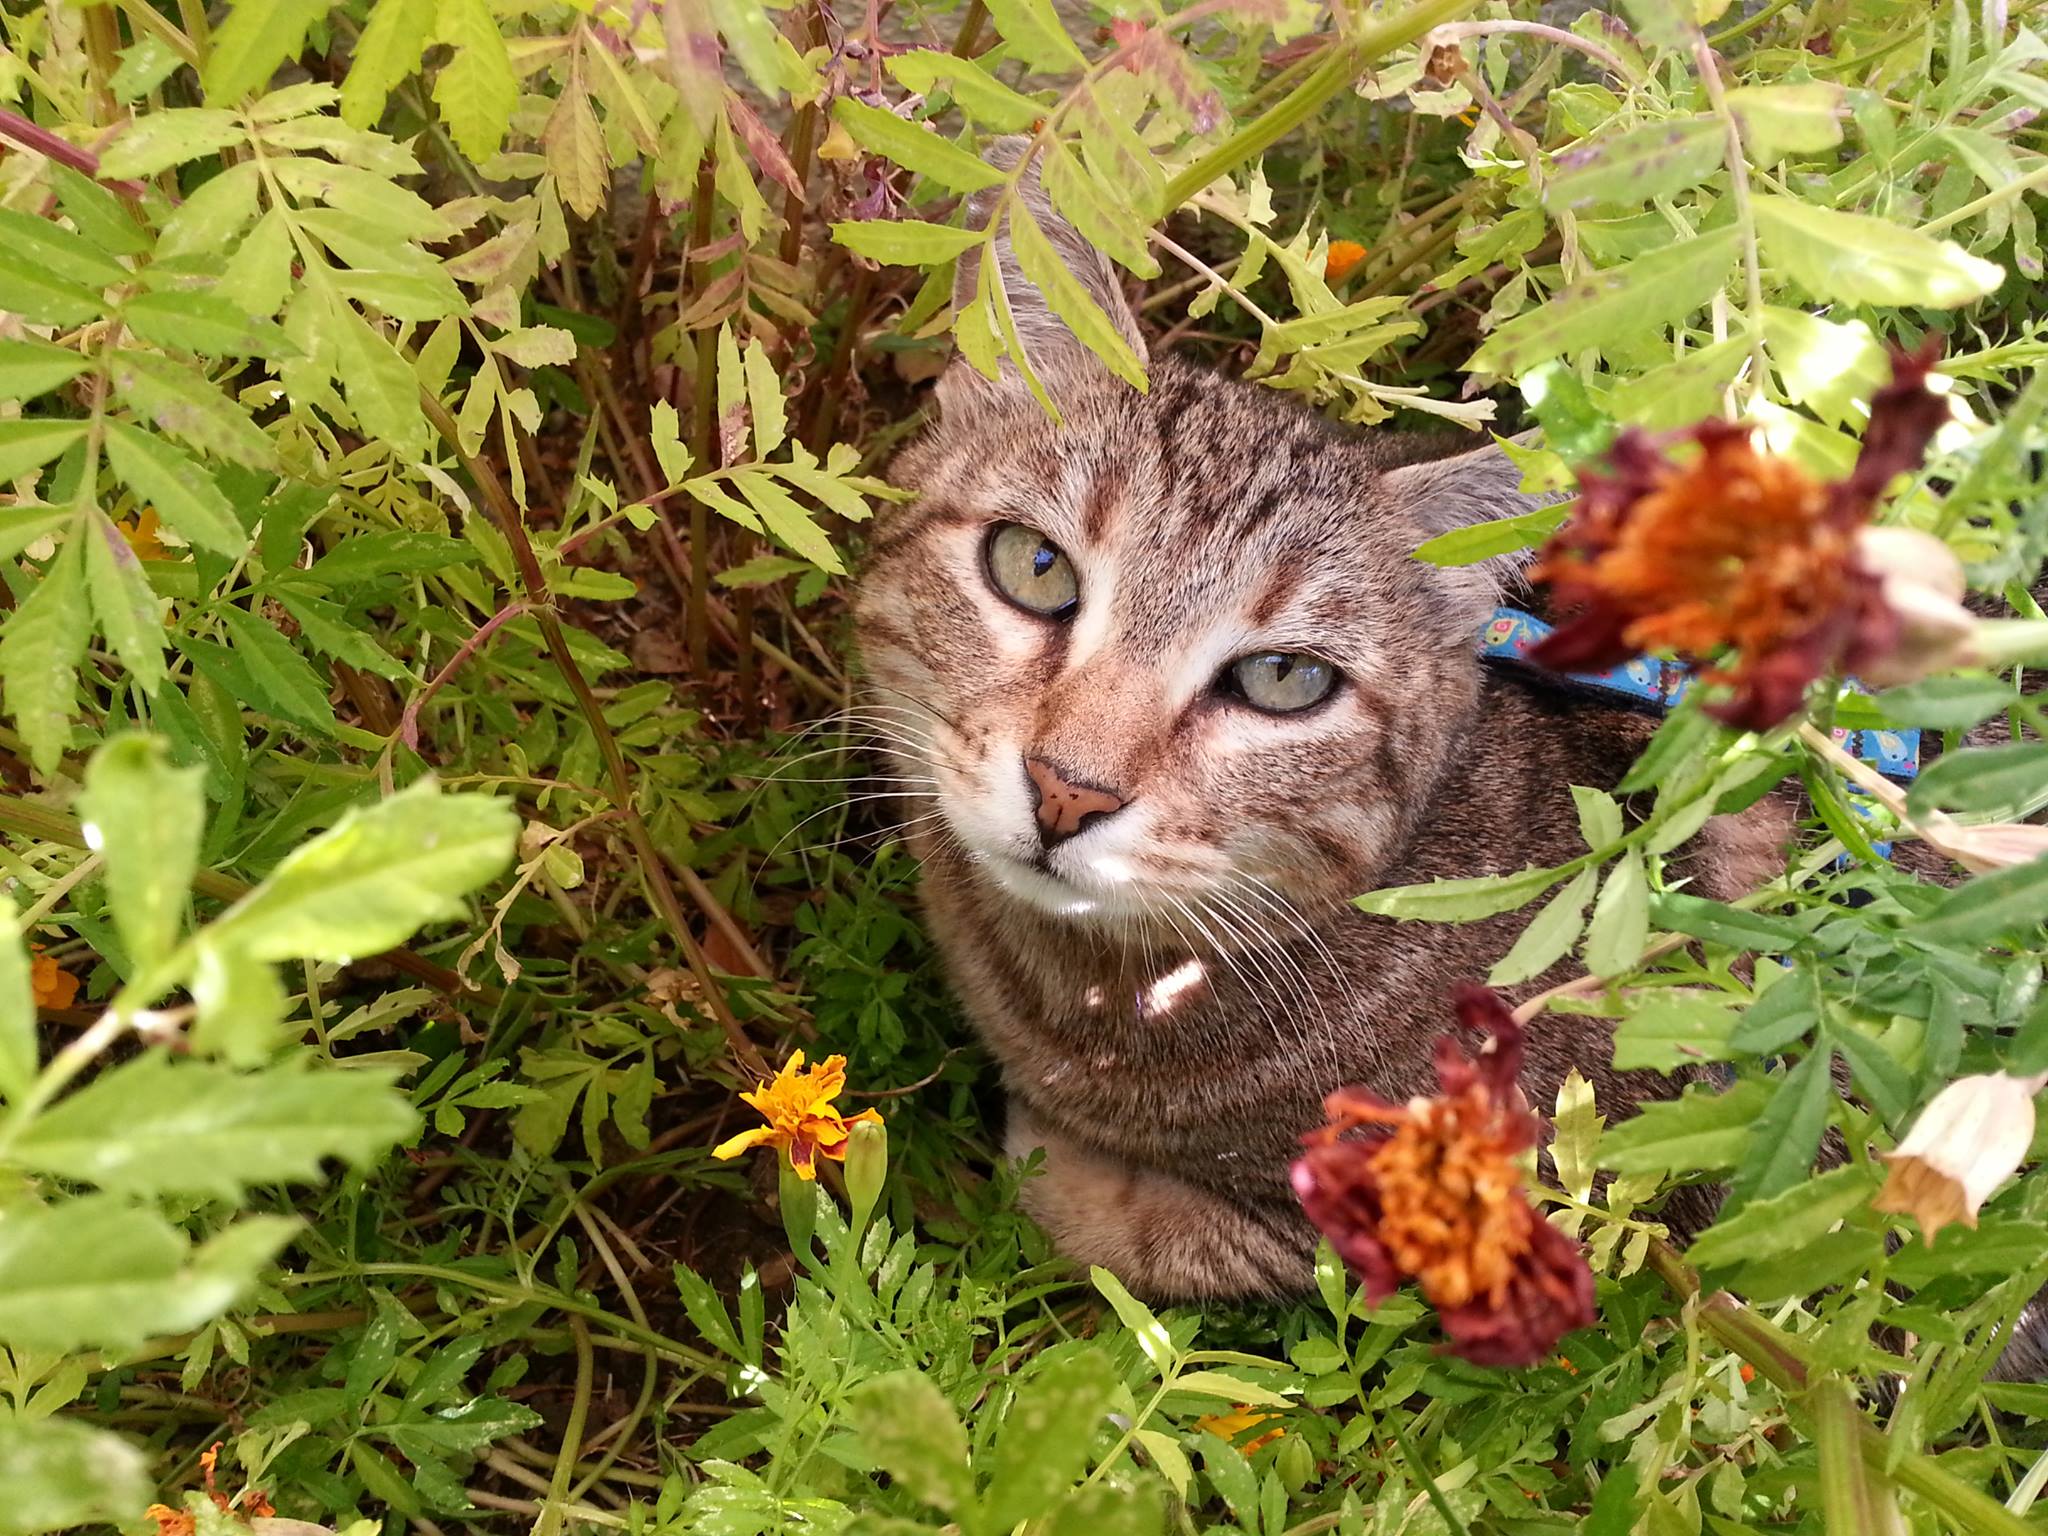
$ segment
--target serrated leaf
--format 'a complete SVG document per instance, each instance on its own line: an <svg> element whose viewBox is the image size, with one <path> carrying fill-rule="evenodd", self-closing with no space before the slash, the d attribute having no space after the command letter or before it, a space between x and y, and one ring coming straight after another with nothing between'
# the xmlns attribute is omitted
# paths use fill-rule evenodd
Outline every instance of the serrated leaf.
<svg viewBox="0 0 2048 1536"><path fill-rule="evenodd" d="M1955 242L1935 238L1880 218L1818 207L1786 197L1762 195L1754 199L1754 216L1767 258L1817 301L1828 303L1910 305L1955 308L1994 292L2004 280L2004 268L1971 254Z"/></svg>
<svg viewBox="0 0 2048 1536"><path fill-rule="evenodd" d="M1735 262L1740 243L1740 233L1733 227L1700 234L1629 263L1592 273L1554 292L1547 302L1498 328L1465 365L1470 371L1515 376L1550 358L1627 341L1649 342L1707 302L1722 285Z"/></svg>
<svg viewBox="0 0 2048 1536"><path fill-rule="evenodd" d="M91 631L90 605L85 586L84 549L76 523L38 583L0 629L0 688L9 714L28 747L31 762L45 777L53 772L70 740L70 717L76 702L77 674Z"/></svg>
<svg viewBox="0 0 2048 1536"><path fill-rule="evenodd" d="M1069 36L1065 23L1049 0L989 0L987 8L1010 52L1039 69L1057 72L1083 68L1087 60Z"/></svg>
<svg viewBox="0 0 2048 1536"><path fill-rule="evenodd" d="M236 237L257 215L263 167L252 159L226 168L189 195L163 223L157 243L157 259L184 256L216 257L233 246Z"/></svg>
<svg viewBox="0 0 2048 1536"><path fill-rule="evenodd" d="M335 720L326 684L311 665L271 623L234 605L223 605L214 611L257 692L248 702L280 718L330 735Z"/></svg>
<svg viewBox="0 0 2048 1536"><path fill-rule="evenodd" d="M2016 692L2010 683L1996 676L1940 676L1883 691L1873 700L1889 719L1904 725L1943 730L1967 730L2013 705Z"/></svg>
<svg viewBox="0 0 2048 1536"><path fill-rule="evenodd" d="M529 1430L543 1422L540 1415L528 1407L499 1398L478 1398L457 1407L381 1427L380 1432L401 1452L416 1463L451 1454L473 1454L497 1440Z"/></svg>
<svg viewBox="0 0 2048 1536"><path fill-rule="evenodd" d="M973 1478L969 1466L967 1437L950 1403L929 1378L916 1371L902 1370L871 1379L854 1390L850 1400L854 1430L869 1453L911 1496L948 1514L967 1508L973 1499Z"/></svg>
<svg viewBox="0 0 2048 1536"><path fill-rule="evenodd" d="M1843 140L1842 120L1847 94L1842 86L1824 81L1734 87L1726 93L1726 102L1737 118L1748 157L1754 164L1768 165L1790 154L1819 152L1836 146Z"/></svg>
<svg viewBox="0 0 2048 1536"><path fill-rule="evenodd" d="M424 780L370 808L351 812L327 832L289 855L261 885L219 918L208 932L212 942L263 960L310 958L343 961L400 945L424 924L462 916L467 895L507 867L512 855L520 820L508 802L477 794L446 795Z"/></svg>
<svg viewBox="0 0 2048 1536"><path fill-rule="evenodd" d="M277 468L275 447L239 404L231 401L201 375L175 359L125 348L113 360L111 374L117 394L166 432L212 456L257 469Z"/></svg>
<svg viewBox="0 0 2048 1536"><path fill-rule="evenodd" d="M182 930L192 878L196 870L205 816L199 769L173 767L162 738L130 732L105 743L90 760L78 804L88 843L100 854L106 866L106 887L115 925L132 965L141 971L153 967L173 949Z"/></svg>
<svg viewBox="0 0 2048 1536"><path fill-rule="evenodd" d="M247 1218L198 1249L160 1216L106 1195L90 1195L43 1207L22 1201L0 1210L0 1344L59 1353L83 1348L128 1349L157 1334L185 1332L212 1320L242 1298L297 1225L274 1216Z"/></svg>
<svg viewBox="0 0 2048 1536"><path fill-rule="evenodd" d="M1013 252L1024 277L1039 289L1051 309L1083 344L1121 378L1143 393L1147 386L1144 366L1128 341L1062 260L1021 200L1012 202L1009 213L1008 232Z"/></svg>
<svg viewBox="0 0 2048 1536"><path fill-rule="evenodd" d="M215 292L238 306L244 313L258 317L273 317L283 305L291 290L294 253L289 226L282 211L274 208L262 215L228 260Z"/></svg>
<svg viewBox="0 0 2048 1536"><path fill-rule="evenodd" d="M831 227L835 242L870 260L896 265L931 266L956 259L963 252L985 243L985 232L905 219L879 219L875 220L837 222Z"/></svg>
<svg viewBox="0 0 2048 1536"><path fill-rule="evenodd" d="M130 280L132 273L84 237L48 219L40 218L12 209L0 208L0 246L13 256L35 264L52 273L62 273L66 279L96 290Z"/></svg>
<svg viewBox="0 0 2048 1536"><path fill-rule="evenodd" d="M1907 931L1913 940L1929 945L1988 942L2004 934L2030 929L2048 918L2048 859L2039 859L1974 878L1946 894Z"/></svg>
<svg viewBox="0 0 2048 1536"><path fill-rule="evenodd" d="M400 458L413 459L425 453L430 433L421 405L418 377L391 344L347 305L335 304L333 333L339 364L339 374L349 407L367 436L387 443Z"/></svg>
<svg viewBox="0 0 2048 1536"><path fill-rule="evenodd" d="M1730 1041L1741 1015L1713 997L1652 991L1645 994L1631 1013L1614 1028L1614 1064L1617 1070L1650 1069L1667 1072L1682 1066L1727 1059L1733 1054Z"/></svg>
<svg viewBox="0 0 2048 1536"><path fill-rule="evenodd" d="M25 401L50 392L85 370L88 361L82 354L36 341L0 339L0 399Z"/></svg>
<svg viewBox="0 0 2048 1536"><path fill-rule="evenodd" d="M1726 142L1725 128L1717 117L1703 115L1652 123L1606 136L1559 154L1543 189L1543 204L1549 210L1579 209L1602 204L1638 208L1697 184L1723 165Z"/></svg>
<svg viewBox="0 0 2048 1536"><path fill-rule="evenodd" d="M609 162L602 132L585 91L580 65L572 63L569 81L543 129L541 139L549 172L554 176L562 201L582 218L590 218L604 205L608 190Z"/></svg>
<svg viewBox="0 0 2048 1536"><path fill-rule="evenodd" d="M233 0L226 20L214 29L201 78L208 101L227 106L266 85L281 66L303 49L308 28L327 13L332 0Z"/></svg>
<svg viewBox="0 0 2048 1536"><path fill-rule="evenodd" d="M418 69L435 21L436 0L376 0L352 51L350 70L341 88L340 113L346 123L361 130L371 128L382 114L389 92Z"/></svg>
<svg viewBox="0 0 2048 1536"><path fill-rule="evenodd" d="M673 404L666 400L657 400L651 408L651 445L658 464L670 486L678 485L687 478L693 462L691 452L681 443L679 416Z"/></svg>
<svg viewBox="0 0 2048 1536"><path fill-rule="evenodd" d="M1086 1469L1090 1446L1120 1384L1105 1353L1098 1349L1057 1358L1031 1374L1015 1393L994 1448L990 1480L981 1504L990 1530L1006 1531L1046 1513Z"/></svg>
<svg viewBox="0 0 2048 1536"><path fill-rule="evenodd" d="M485 0L439 0L436 38L454 49L454 56L439 69L432 95L458 148L472 162L486 161L499 151L518 100L518 83L504 38Z"/></svg>
<svg viewBox="0 0 2048 1536"><path fill-rule="evenodd" d="M1693 1241L1687 1256L1701 1266L1746 1262L1800 1246L1824 1234L1838 1221L1863 1206L1874 1192L1875 1174L1869 1167L1847 1166L1798 1184L1772 1199L1752 1201L1727 1221L1717 1223Z"/></svg>
<svg viewBox="0 0 2048 1536"><path fill-rule="evenodd" d="M17 931L15 904L5 893L0 893L0 1101L16 1103L27 1090L38 1072L37 1016L34 1002L29 954Z"/></svg>
<svg viewBox="0 0 2048 1536"><path fill-rule="evenodd" d="M1586 868L1570 881L1531 919L1509 951L1490 970L1487 984L1498 987L1514 985L1542 974L1570 951L1582 931L1586 906L1592 899L1598 879L1598 869Z"/></svg>
<svg viewBox="0 0 2048 1536"><path fill-rule="evenodd" d="M167 674L164 658L165 632L159 602L140 561L120 531L104 514L93 508L76 536L85 542L86 578L93 612L102 635L145 693L154 694Z"/></svg>
<svg viewBox="0 0 2048 1536"><path fill-rule="evenodd" d="M239 1200L251 1186L320 1180L322 1162L330 1157L363 1169L410 1133L418 1119L388 1070L308 1070L302 1063L243 1073L217 1063L178 1059L158 1050L111 1069L36 1118L9 1150L13 1162L32 1171L139 1197L177 1196Z"/></svg>
<svg viewBox="0 0 2048 1536"><path fill-rule="evenodd" d="M2048 746L2037 742L2017 742L1996 746L1963 748L1942 754L1916 778L1909 795L1910 808L1917 813L1933 807L1964 813L2032 807L2037 798L2048 793Z"/></svg>
<svg viewBox="0 0 2048 1536"><path fill-rule="evenodd" d="M70 1418L13 1417L0 1423L0 1486L8 1491L0 1506L0 1536L36 1536L89 1523L120 1527L147 1503L154 1488L145 1454L120 1436Z"/></svg>
<svg viewBox="0 0 2048 1536"><path fill-rule="evenodd" d="M1747 1078L1723 1090L1693 1084L1678 1100L1646 1103L1632 1117L1606 1129L1600 1144L1599 1165L1619 1174L1665 1174L1710 1171L1734 1167L1750 1142L1752 1124L1772 1095L1770 1086Z"/></svg>
<svg viewBox="0 0 2048 1536"><path fill-rule="evenodd" d="M306 572L309 579L326 585L343 587L386 579L427 573L477 562L481 557L476 549L463 541L443 534L404 530L391 530L373 533L357 533L340 540Z"/></svg>
<svg viewBox="0 0 2048 1536"><path fill-rule="evenodd" d="M1089 243L1140 277L1157 277L1160 269L1147 244L1148 227L1140 210L1103 189L1057 139L1050 142L1040 157L1041 184L1053 207L1069 221ZM1287 329L1292 321L1268 328L1267 340L1289 340Z"/></svg>
<svg viewBox="0 0 2048 1536"><path fill-rule="evenodd" d="M32 418L27 420L0 421L0 482L9 482L32 473L85 436L86 422L57 418Z"/></svg>
<svg viewBox="0 0 2048 1536"><path fill-rule="evenodd" d="M1046 105L1007 86L973 60L948 52L926 49L917 49L890 56L886 61L887 72L906 87L927 96L942 88L972 120L999 133L1019 132L1031 127L1048 112Z"/></svg>
<svg viewBox="0 0 2048 1536"><path fill-rule="evenodd" d="M844 563L821 528L769 472L750 467L731 476L730 481L770 534L821 570L836 574L844 572Z"/></svg>
<svg viewBox="0 0 2048 1536"><path fill-rule="evenodd" d="M175 108L146 113L130 119L112 145L100 151L100 174L116 178L146 178L184 162L211 154L244 138L246 132L232 111L212 108Z"/></svg>
<svg viewBox="0 0 2048 1536"><path fill-rule="evenodd" d="M1459 923L1479 920L1522 907L1564 878L1557 868L1534 868L1503 875L1432 881L1424 884L1385 888L1356 897L1352 904L1364 912L1401 919Z"/></svg>
<svg viewBox="0 0 2048 1536"><path fill-rule="evenodd" d="M191 1033L193 1047L198 1053L221 1056L234 1065L252 1067L268 1062L278 1046L277 1027L286 1014L287 998L274 966L216 942L210 931L202 933L197 943L190 989L199 1015Z"/></svg>
<svg viewBox="0 0 2048 1536"><path fill-rule="evenodd" d="M1134 1297L1114 1274L1099 1266L1090 1266L1090 1279L1097 1291L1107 1299L1142 1351L1162 1374L1171 1368L1175 1359L1175 1350L1170 1336L1151 1309Z"/></svg>
<svg viewBox="0 0 2048 1536"><path fill-rule="evenodd" d="M252 319L235 304L216 295L172 290L138 294L123 306L122 317L139 337L158 346L195 353L207 358L274 357L289 347L282 333L270 321Z"/></svg>
<svg viewBox="0 0 2048 1536"><path fill-rule="evenodd" d="M198 465L168 443L118 420L105 423L105 450L114 473L143 502L153 507L162 521L190 544L232 558L238 556L247 548L248 537L216 482Z"/></svg>
<svg viewBox="0 0 2048 1536"><path fill-rule="evenodd" d="M0 245L0 313L11 313L35 324L64 327L80 325L99 317L107 309L99 293L50 271L31 256Z"/></svg>
<svg viewBox="0 0 2048 1536"><path fill-rule="evenodd" d="M1589 971L1605 978L1623 973L1637 965L1647 941L1649 897L1646 872L1640 852L1631 847L1613 867L1595 904L1585 946L1585 959Z"/></svg>
<svg viewBox="0 0 2048 1536"><path fill-rule="evenodd" d="M1826 1122L1828 1105L1834 1093L1830 1072L1832 1054L1824 1049L1812 1051L1774 1084L1770 1100L1751 1124L1748 1150L1731 1179L1724 1210L1732 1215L1745 1201L1771 1198L1804 1179L1810 1172Z"/></svg>
<svg viewBox="0 0 2048 1536"><path fill-rule="evenodd" d="M767 7L754 0L710 0L710 9L719 31L749 79L760 89L772 96L783 91L801 100L816 84L810 67L780 34Z"/></svg>
<svg viewBox="0 0 2048 1536"><path fill-rule="evenodd" d="M954 191L969 192L999 184L1004 178L1000 171L962 147L917 124L908 121L883 108L870 106L843 96L833 103L833 116L861 145Z"/></svg>
<svg viewBox="0 0 2048 1536"><path fill-rule="evenodd" d="M744 369L749 410L752 420L755 458L767 460L786 439L786 410L779 377L759 339L749 338L744 353Z"/></svg>
<svg viewBox="0 0 2048 1536"><path fill-rule="evenodd" d="M1458 528L1425 541L1414 550L1414 557L1436 567L1457 567L1540 545L1564 523L1571 509L1567 503Z"/></svg>

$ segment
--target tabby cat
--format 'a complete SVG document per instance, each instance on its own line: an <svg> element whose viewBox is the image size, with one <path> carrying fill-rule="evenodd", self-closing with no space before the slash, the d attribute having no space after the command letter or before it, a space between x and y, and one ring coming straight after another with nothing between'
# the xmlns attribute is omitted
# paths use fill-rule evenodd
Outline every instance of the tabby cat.
<svg viewBox="0 0 2048 1536"><path fill-rule="evenodd" d="M1443 457L1407 436L1340 431L1276 392L1155 356L1144 393L1113 377L1063 326L999 240L1002 276L1031 361L1061 414L1055 425L1009 364L994 383L957 361L938 385L938 422L897 461L898 481L917 494L879 526L858 595L858 633L874 714L924 815L910 824L928 919L971 1018L1003 1066L1011 1154L1046 1153L1024 1201L1061 1250L1160 1300L1287 1294L1308 1285L1315 1240L1286 1184L1289 1159L1332 1088L1358 1082L1393 1100L1433 1089L1431 1042L1448 1027L1451 984L1484 976L1527 920L1519 913L1465 926L1400 924L1358 912L1348 898L1374 887L1555 864L1583 850L1569 785L1613 785L1655 722L1509 679L1479 663L1474 643L1512 570L1430 568L1411 552L1434 533L1527 509L1514 468L1493 446ZM1552 1014L1531 1028L1525 1090L1541 1108L1576 1066L1610 1114L1671 1083L1614 1074L1606 1023ZM1692 890L1728 896L1777 871L1788 820L1770 811L1710 822L1692 852ZM1026 184L1035 219L1134 349L1145 344L1110 266Z"/></svg>

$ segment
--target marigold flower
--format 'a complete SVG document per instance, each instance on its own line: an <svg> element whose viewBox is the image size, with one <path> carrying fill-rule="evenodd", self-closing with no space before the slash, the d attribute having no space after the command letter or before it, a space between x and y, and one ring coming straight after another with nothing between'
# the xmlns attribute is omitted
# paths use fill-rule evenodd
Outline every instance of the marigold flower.
<svg viewBox="0 0 2048 1536"><path fill-rule="evenodd" d="M1207 1415L1197 1419L1194 1428L1212 1433L1229 1444L1237 1445L1237 1437L1261 1424L1276 1420L1278 1415L1253 1411L1248 1404L1238 1404L1228 1413ZM1247 1455L1285 1435L1284 1428L1274 1427L1237 1448Z"/></svg>
<svg viewBox="0 0 2048 1536"><path fill-rule="evenodd" d="M38 1008L64 1009L73 1006L80 989L80 979L62 968L54 958L36 948L32 951L31 968L31 988L33 1004Z"/></svg>
<svg viewBox="0 0 2048 1536"><path fill-rule="evenodd" d="M1677 436L1699 448L1683 465L1666 456L1662 440L1631 428L1615 440L1605 470L1586 473L1568 518L1531 573L1548 584L1571 617L1531 653L1538 663L1568 670L1613 665L1647 650L1680 653L1712 663L1702 676L1732 690L1709 711L1744 729L1769 729L1799 709L1806 687L1832 668L1898 676L1930 661L1943 665L1967 638L1953 628L1960 606L1897 565L1896 548L1864 527L1890 480L1920 464L1929 441L1949 414L1948 402L1925 387L1934 354L1932 345L1917 355L1894 354L1892 381L1876 395L1858 459L1846 479L1818 482L1792 461L1759 450L1744 426L1711 420Z"/></svg>
<svg viewBox="0 0 2048 1536"><path fill-rule="evenodd" d="M1359 242L1346 239L1337 239L1330 242L1326 250L1325 265L1325 278L1332 283L1344 281L1368 256L1368 248Z"/></svg>
<svg viewBox="0 0 2048 1536"><path fill-rule="evenodd" d="M1441 1093L1396 1107L1357 1087L1340 1089L1325 1101L1330 1123L1303 1138L1307 1151L1292 1167L1293 1186L1306 1212L1377 1302L1411 1276L1440 1314L1451 1352L1483 1365L1524 1366L1541 1362L1566 1333L1594 1322L1592 1276L1578 1245L1537 1214L1526 1197L1517 1157L1540 1143L1543 1122L1529 1110L1516 1084L1523 1056L1522 1034L1505 1003L1485 987L1461 982L1453 998L1461 1025L1488 1037L1476 1057L1468 1057L1453 1038L1440 1038L1435 1055Z"/></svg>
<svg viewBox="0 0 2048 1536"><path fill-rule="evenodd" d="M2034 1097L2048 1080L2048 1074L2026 1078L1999 1073L1961 1078L1942 1090L1920 1115L1894 1152L1879 1155L1888 1167L1886 1183L1871 1205L1878 1212L1911 1215L1918 1223L1928 1246L1942 1227L1957 1222L1974 1229L1981 1204L2017 1169L2028 1151L2035 1125Z"/></svg>
<svg viewBox="0 0 2048 1536"><path fill-rule="evenodd" d="M144 1518L156 1522L156 1536L192 1536L196 1528L196 1517L189 1511L175 1510L161 1503L148 1506Z"/></svg>
<svg viewBox="0 0 2048 1536"><path fill-rule="evenodd" d="M115 525L138 559L148 561L165 560L167 552L159 537L162 527L154 506L144 506L137 513L132 522L125 520Z"/></svg>
<svg viewBox="0 0 2048 1536"><path fill-rule="evenodd" d="M803 1051L794 1051L775 1078L755 1090L740 1093L740 1098L759 1112L770 1122L727 1139L712 1151L716 1159L732 1159L755 1145L777 1146L801 1179L814 1179L817 1157L844 1161L852 1124L881 1122L881 1115L871 1108L848 1118L831 1103L844 1090L846 1058L836 1054L806 1071Z"/></svg>

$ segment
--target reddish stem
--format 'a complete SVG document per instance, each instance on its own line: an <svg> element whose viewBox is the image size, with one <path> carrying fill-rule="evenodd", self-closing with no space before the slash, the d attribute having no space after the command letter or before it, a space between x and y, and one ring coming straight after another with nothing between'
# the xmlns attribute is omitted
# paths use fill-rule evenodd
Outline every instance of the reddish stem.
<svg viewBox="0 0 2048 1536"><path fill-rule="evenodd" d="M428 684L409 700L402 713L398 733L407 748L416 752L418 748L418 716L421 710L464 663L482 647L498 629L508 622L527 613L530 607L525 599L515 599L483 622L459 648Z"/></svg>
<svg viewBox="0 0 2048 1536"><path fill-rule="evenodd" d="M142 182L125 179L101 177L99 157L91 151L69 143L17 113L0 107L0 136L99 181L111 189L131 197L141 197L147 189Z"/></svg>

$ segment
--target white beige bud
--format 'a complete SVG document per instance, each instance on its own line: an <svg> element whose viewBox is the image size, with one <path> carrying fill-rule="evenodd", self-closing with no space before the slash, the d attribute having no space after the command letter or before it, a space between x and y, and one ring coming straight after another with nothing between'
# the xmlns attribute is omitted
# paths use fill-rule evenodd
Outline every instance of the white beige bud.
<svg viewBox="0 0 2048 1536"><path fill-rule="evenodd" d="M1974 1229L1982 1203L2017 1170L2031 1143L2035 1124L2034 1096L2048 1079L2048 1073L2026 1079L2000 1073L1967 1077L1950 1084L1926 1107L1895 1151L1881 1156L1888 1169L1886 1183L1872 1204L1877 1211L1913 1216L1930 1246L1940 1228L1957 1221Z"/></svg>

